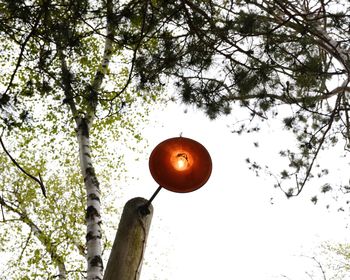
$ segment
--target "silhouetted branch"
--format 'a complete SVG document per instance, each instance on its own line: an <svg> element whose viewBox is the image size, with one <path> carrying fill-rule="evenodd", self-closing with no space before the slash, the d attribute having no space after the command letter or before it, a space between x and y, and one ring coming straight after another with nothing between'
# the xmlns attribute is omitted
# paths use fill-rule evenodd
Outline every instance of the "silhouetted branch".
<svg viewBox="0 0 350 280"><path fill-rule="evenodd" d="M23 173L39 184L40 187L44 197L47 198L46 194L46 190L41 177L40 173L38 173L39 177L39 179L29 173L24 169L21 166L11 155L6 148L4 144L2 138L2 134L0 137L0 143L4 151L10 159L15 166Z"/></svg>
<svg viewBox="0 0 350 280"><path fill-rule="evenodd" d="M5 94L8 92L13 84L14 79L19 68L23 57L26 46L28 42L35 32L37 28L40 21L40 19L42 15L47 8L47 4L44 3L44 4L39 13L34 23L34 26L26 37L24 41L21 45L20 52L17 61L14 71L13 71L8 85L4 93Z"/></svg>

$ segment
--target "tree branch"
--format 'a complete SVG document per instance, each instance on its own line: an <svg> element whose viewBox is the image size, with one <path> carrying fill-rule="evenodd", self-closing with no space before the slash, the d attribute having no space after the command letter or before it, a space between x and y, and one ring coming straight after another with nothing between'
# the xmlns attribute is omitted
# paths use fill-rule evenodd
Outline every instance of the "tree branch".
<svg viewBox="0 0 350 280"><path fill-rule="evenodd" d="M64 91L65 96L64 103L68 104L71 110L74 119L77 124L78 113L75 102L74 101L72 90L71 81L71 77L72 75L68 68L65 57L65 55L63 51L59 45L57 45L58 50L58 54L61 64L61 73L62 83Z"/></svg>
<svg viewBox="0 0 350 280"><path fill-rule="evenodd" d="M20 52L17 61L14 71L13 71L8 85L4 93L5 94L9 91L13 83L15 77L20 66L24 53L26 46L28 42L35 32L37 28L40 21L40 19L43 13L46 11L47 7L47 1L44 1L39 13L37 17L31 30L21 45Z"/></svg>
<svg viewBox="0 0 350 280"><path fill-rule="evenodd" d="M10 211L16 213L25 224L29 227L31 231L34 235L44 246L47 252L49 253L52 260L54 264L58 267L60 275L60 277L59 278L63 280L66 279L66 271L65 264L62 257L60 256L59 255L57 251L57 247L53 244L49 237L45 235L43 231L30 219L25 211L26 210L20 210L13 207L6 202L3 197L0 196L0 204L6 208Z"/></svg>
<svg viewBox="0 0 350 280"><path fill-rule="evenodd" d="M91 126L95 115L98 99L98 93L101 87L104 78L107 72L113 53L113 43L115 35L115 24L113 18L114 14L113 13L113 1L106 1L107 19L106 33L104 51L99 69L96 71L95 76L90 86L88 94L88 108L86 114L87 123L89 127Z"/></svg>
<svg viewBox="0 0 350 280"><path fill-rule="evenodd" d="M317 148L313 156L308 168L307 168L305 176L303 180L300 185L297 181L297 188L298 190L297 194L296 194L292 196L296 196L300 194L304 187L311 173L312 168L319 153L326 139L326 137L331 128L334 121L335 116L338 111L338 108L341 100L341 96L339 93L335 104L335 105L328 122L326 129L323 133L321 139L319 140Z"/></svg>
<svg viewBox="0 0 350 280"><path fill-rule="evenodd" d="M43 195L46 199L47 198L46 194L46 190L41 177L40 173L38 173L39 179L29 173L24 169L21 166L11 155L6 148L3 142L2 137L3 131L0 137L0 143L4 151L10 159L15 166L23 173L39 184L40 187Z"/></svg>

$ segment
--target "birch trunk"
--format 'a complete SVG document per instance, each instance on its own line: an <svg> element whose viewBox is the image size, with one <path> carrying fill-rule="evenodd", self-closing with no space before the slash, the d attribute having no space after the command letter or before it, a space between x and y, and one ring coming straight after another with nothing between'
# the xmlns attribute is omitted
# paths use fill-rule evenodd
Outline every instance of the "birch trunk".
<svg viewBox="0 0 350 280"><path fill-rule="evenodd" d="M87 280L93 280L102 279L103 275L103 264L101 256L101 222L100 191L99 184L94 169L91 158L91 151L89 135L89 125L84 117L77 120L77 135L79 147L80 164L86 190L87 200L86 216L87 230L86 238L87 254Z"/></svg>
<svg viewBox="0 0 350 280"><path fill-rule="evenodd" d="M92 81L90 91L86 96L89 96L87 109L83 117L76 118L77 132L77 136L79 147L80 166L83 177L86 190L87 200L86 216L87 232L86 236L87 260L87 280L101 280L103 277L103 268L101 238L102 238L101 223L102 223L101 214L100 191L99 184L91 158L91 150L89 133L93 123L98 102L98 95L104 78L107 72L113 52L114 26L112 23L113 11L113 0L107 0L106 4L107 14L107 21L105 43L103 56L101 62L101 67L95 74L94 80ZM74 108L71 106L73 114L76 116Z"/></svg>

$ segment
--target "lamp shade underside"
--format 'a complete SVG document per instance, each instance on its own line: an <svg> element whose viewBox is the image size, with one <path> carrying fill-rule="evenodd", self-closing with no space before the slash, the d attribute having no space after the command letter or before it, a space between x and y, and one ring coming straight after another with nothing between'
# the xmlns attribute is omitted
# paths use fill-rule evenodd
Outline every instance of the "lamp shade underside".
<svg viewBox="0 0 350 280"><path fill-rule="evenodd" d="M212 168L212 162L209 154L205 147L196 141L183 137L174 137L166 140L158 144L152 152L149 159L149 166L151 174L155 181L162 187L170 191L182 193L189 192L196 190L203 186L208 180L211 174Z"/></svg>

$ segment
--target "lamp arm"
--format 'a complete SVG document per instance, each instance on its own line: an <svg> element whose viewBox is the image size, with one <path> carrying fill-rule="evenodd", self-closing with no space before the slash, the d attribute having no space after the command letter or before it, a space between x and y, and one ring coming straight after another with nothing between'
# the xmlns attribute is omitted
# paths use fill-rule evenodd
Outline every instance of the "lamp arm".
<svg viewBox="0 0 350 280"><path fill-rule="evenodd" d="M159 186L155 192L153 194L149 200L143 205L139 208L141 214L146 215L148 215L150 212L149 207L151 204L151 203L160 191L162 188L162 186Z"/></svg>

